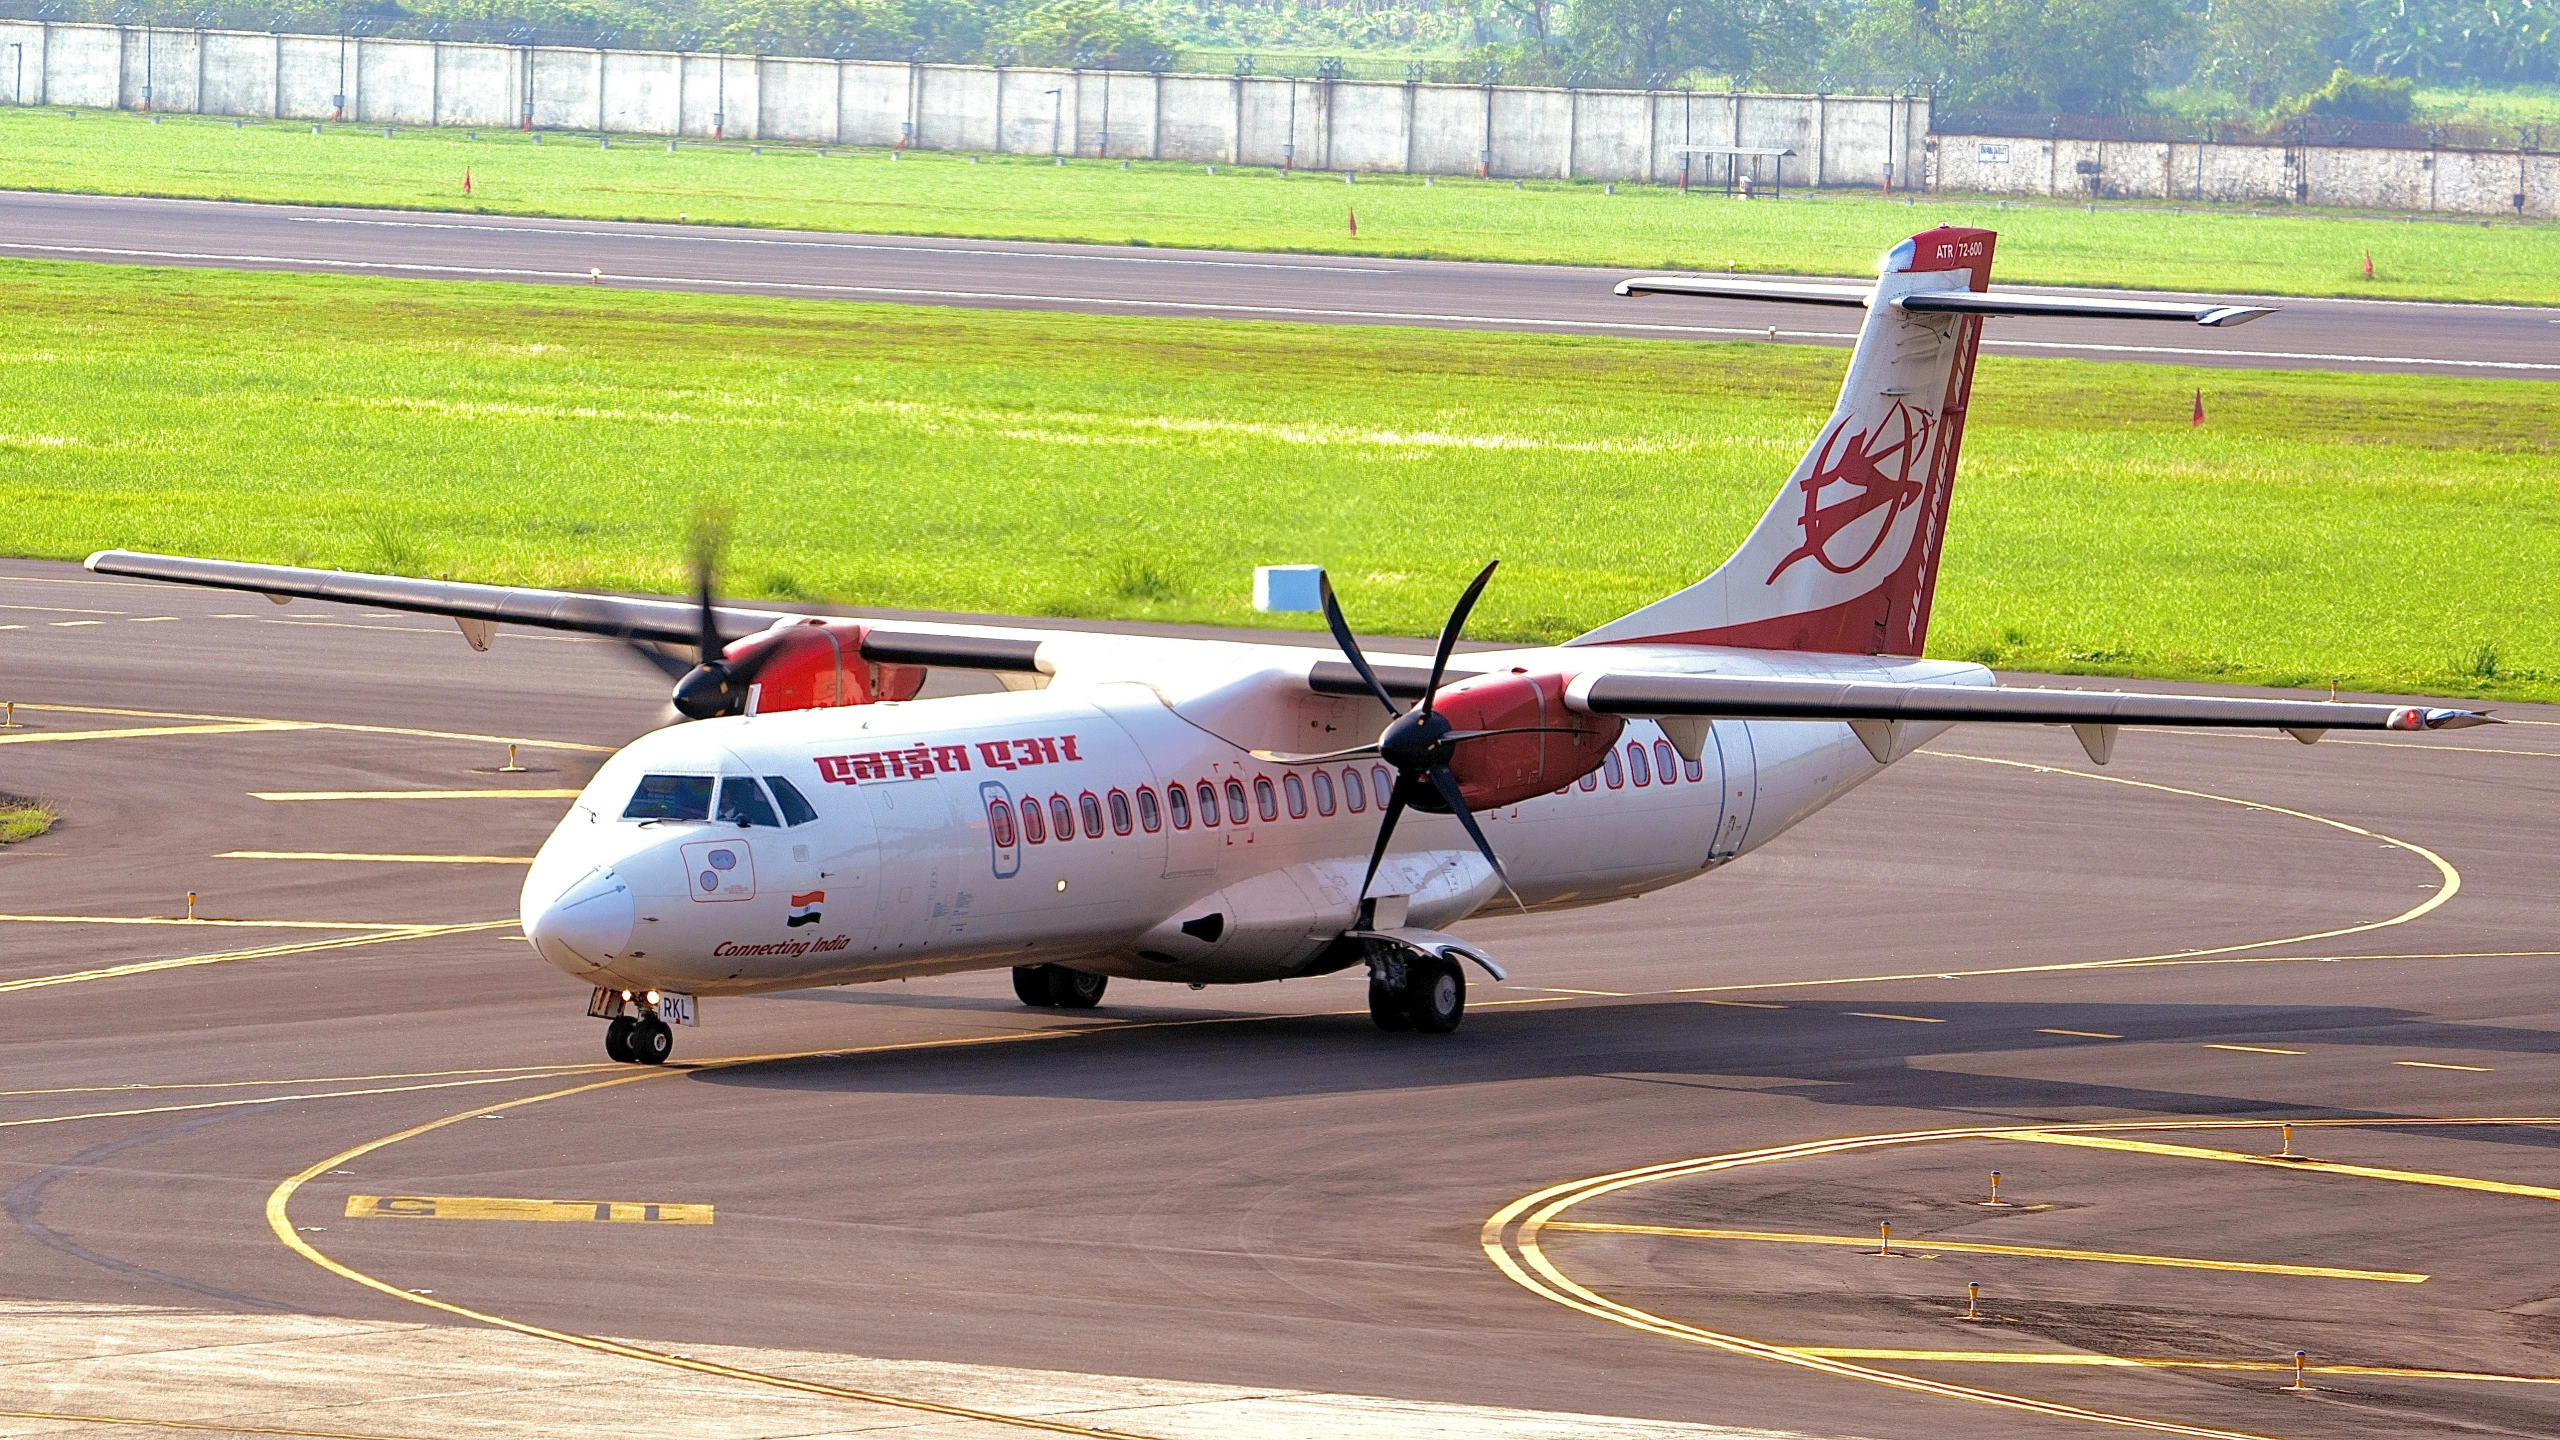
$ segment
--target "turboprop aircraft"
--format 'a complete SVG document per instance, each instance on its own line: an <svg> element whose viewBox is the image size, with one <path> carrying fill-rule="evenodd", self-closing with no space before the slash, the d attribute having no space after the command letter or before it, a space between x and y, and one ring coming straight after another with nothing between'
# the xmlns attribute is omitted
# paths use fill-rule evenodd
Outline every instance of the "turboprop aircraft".
<svg viewBox="0 0 2560 1440"><path fill-rule="evenodd" d="M1992 232L1940 227L1894 246L1871 287L1675 276L1627 280L1620 294L1709 295L1864 308L1836 408L1739 550L1705 579L1557 647L1454 652L1492 564L1460 596L1429 662L1366 655L1327 583L1321 607L1342 659L1294 646L817 616L715 605L705 564L693 605L108 551L86 562L104 573L446 615L483 651L502 622L697 646L699 661L674 689L685 722L642 736L604 764L536 855L521 892L522 927L541 958L588 985L613 1059L659 1063L701 998L1008 966L1024 1003L1089 1008L1112 977L1226 986L1367 967L1371 1016L1386 1031L1450 1032L1466 1005L1462 960L1503 978L1494 957L1445 928L1494 903L1536 910L1596 904L1683 882L1765 844L1958 722L2069 725L2098 765L2124 726L2257 726L2312 742L2329 729L2430 730L2491 722L2472 710L2004 687L1982 665L1921 658L1984 318L2028 313L2242 324L2261 308L1991 293ZM916 700L926 666L992 672L1003 692Z"/></svg>

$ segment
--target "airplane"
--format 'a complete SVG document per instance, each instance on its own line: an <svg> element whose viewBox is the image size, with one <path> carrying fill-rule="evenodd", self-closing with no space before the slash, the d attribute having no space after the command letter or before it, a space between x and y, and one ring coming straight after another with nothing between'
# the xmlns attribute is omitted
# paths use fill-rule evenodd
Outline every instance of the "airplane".
<svg viewBox="0 0 2560 1440"><path fill-rule="evenodd" d="M1957 723L2068 725L2100 766L2125 725L2277 729L2309 744L2329 730L2431 731L2496 722L2472 709L2000 686L1983 665L1922 657L1982 326L1992 316L2064 314L2228 326L2270 313L2255 307L1991 292L1992 231L1941 226L1894 245L1871 286L1680 275L1631 278L1618 293L1783 300L1864 310L1835 409L1740 548L1704 579L1561 645L1458 653L1456 641L1496 568L1485 565L1451 611L1431 660L1366 654L1327 581L1320 606L1341 658L1301 646L825 616L717 605L702 556L692 604L110 551L85 562L94 572L450 616L479 651L505 623L695 647L672 701L687 720L641 736L605 762L534 857L521 892L522 929L540 958L585 984L612 1060L661 1064L704 998L1006 967L1024 1004L1091 1008L1113 979L1235 986L1367 967L1370 1017L1385 1032L1450 1033L1463 1019L1466 962L1505 979L1492 954L1446 928L1493 904L1545 911L1603 903L1694 879L1768 843ZM915 699L928 667L988 672L1000 692Z"/></svg>

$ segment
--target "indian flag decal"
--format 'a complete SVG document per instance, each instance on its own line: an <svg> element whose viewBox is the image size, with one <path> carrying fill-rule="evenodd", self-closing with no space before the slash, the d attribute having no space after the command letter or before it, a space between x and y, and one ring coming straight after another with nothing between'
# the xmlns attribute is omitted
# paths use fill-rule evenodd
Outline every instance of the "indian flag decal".
<svg viewBox="0 0 2560 1440"><path fill-rule="evenodd" d="M790 911L787 921L789 927L798 927L818 924L821 919L820 907L825 897L824 890L790 896Z"/></svg>

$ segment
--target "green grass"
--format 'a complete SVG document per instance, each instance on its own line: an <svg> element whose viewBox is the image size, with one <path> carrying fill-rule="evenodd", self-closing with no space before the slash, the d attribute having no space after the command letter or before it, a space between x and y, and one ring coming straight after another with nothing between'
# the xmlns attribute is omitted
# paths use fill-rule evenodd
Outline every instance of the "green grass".
<svg viewBox="0 0 2560 1440"><path fill-rule="evenodd" d="M36 838L48 832L58 817L40 806L7 797L0 797L0 846Z"/></svg>
<svg viewBox="0 0 2560 1440"><path fill-rule="evenodd" d="M1283 180L1271 169L1079 162L915 151L893 163L882 153L688 145L671 155L658 141L597 142L555 132L540 146L516 131L402 131L387 141L379 128L248 124L95 112L0 110L0 188L156 195L959 236L1055 239L1171 246L1864 275L1892 242L1939 222L1986 225L2002 232L1999 275L2010 282L2552 304L2560 265L2560 224L2408 223L2398 218L2189 206L2183 215L2150 205L2000 207L1982 198L1922 196L1912 205L1841 191L1772 205L1628 184L1612 196L1599 184L1364 177L1357 185L1314 173ZM2364 254L2372 254L2377 278L2362 279Z"/></svg>
<svg viewBox="0 0 2560 1440"><path fill-rule="evenodd" d="M1718 563L1755 520L1827 412L1845 356L1813 348L1005 313L761 299L8 262L0 265L0 547L57 559L114 547L550 585L680 591L688 518L705 501L735 508L726 593L880 606L1309 626L1248 610L1253 563L1325 563L1364 629L1426 634L1487 556L1506 562L1471 631L1480 638L1560 639L1677 588ZM2200 371L2048 360L1985 359L1954 505L1931 652L2024 668L2560 699L2559 407L2532 382ZM2190 391L2202 386L2211 423L2189 429Z"/></svg>
<svg viewBox="0 0 2560 1440"><path fill-rule="evenodd" d="M2420 123L2437 122L2489 125L2548 124L2560 125L2560 84L2526 84L2473 90L2455 86L2421 87L2414 94L2415 119Z"/></svg>

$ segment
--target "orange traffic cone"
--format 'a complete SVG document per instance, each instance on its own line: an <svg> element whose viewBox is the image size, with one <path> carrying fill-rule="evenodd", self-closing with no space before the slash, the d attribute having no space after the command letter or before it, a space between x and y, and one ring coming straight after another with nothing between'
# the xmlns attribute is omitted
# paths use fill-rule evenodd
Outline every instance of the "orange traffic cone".
<svg viewBox="0 0 2560 1440"><path fill-rule="evenodd" d="M1356 238L1358 234L1356 215L1356 209L1349 209L1347 215L1348 233L1350 237Z"/></svg>
<svg viewBox="0 0 2560 1440"><path fill-rule="evenodd" d="M2369 251L2364 251L2362 257L2362 270L2363 278L2370 280L2374 278L2374 266Z"/></svg>
<svg viewBox="0 0 2560 1440"><path fill-rule="evenodd" d="M2201 427L2205 420L2205 413L2200 388L2195 391L2193 407L2191 414L2191 428Z"/></svg>
<svg viewBox="0 0 2560 1440"><path fill-rule="evenodd" d="M470 171L467 167L461 191L466 197L472 195L472 180Z"/></svg>

